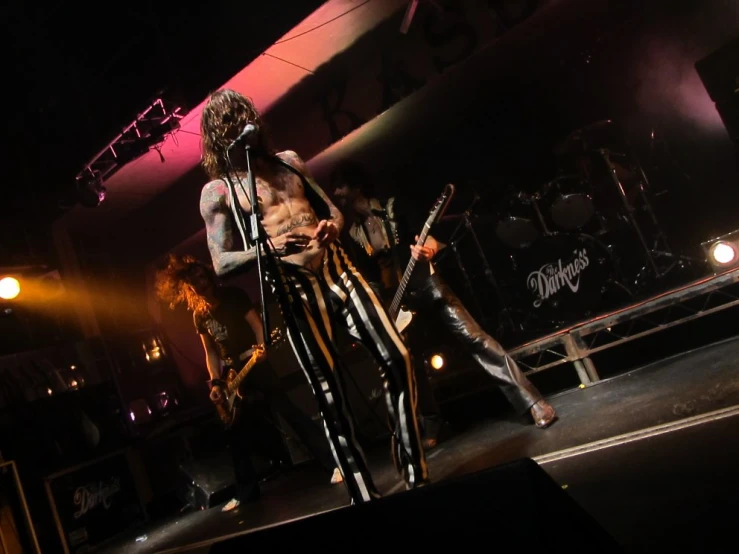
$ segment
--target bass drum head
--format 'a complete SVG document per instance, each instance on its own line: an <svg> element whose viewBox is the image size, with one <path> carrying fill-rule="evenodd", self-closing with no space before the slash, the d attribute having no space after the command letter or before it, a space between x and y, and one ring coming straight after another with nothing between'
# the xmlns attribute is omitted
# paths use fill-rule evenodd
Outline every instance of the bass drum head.
<svg viewBox="0 0 739 554"><path fill-rule="evenodd" d="M602 305L603 296L611 280L616 278L615 265L608 249L601 243L588 235L562 233L543 237L529 247L512 255L515 294L519 308L531 318L558 323L567 323L586 319L599 311Z"/></svg>

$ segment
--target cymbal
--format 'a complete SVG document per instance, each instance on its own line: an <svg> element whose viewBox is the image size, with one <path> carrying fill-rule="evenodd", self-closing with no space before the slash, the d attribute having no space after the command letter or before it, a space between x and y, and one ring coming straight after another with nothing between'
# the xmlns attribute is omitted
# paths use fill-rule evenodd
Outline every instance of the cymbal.
<svg viewBox="0 0 739 554"><path fill-rule="evenodd" d="M618 145L618 148L623 148L625 141L623 134L619 126L609 119L595 122L575 130L556 143L553 152L558 156L562 156L574 154L580 154L595 150L602 147Z"/></svg>

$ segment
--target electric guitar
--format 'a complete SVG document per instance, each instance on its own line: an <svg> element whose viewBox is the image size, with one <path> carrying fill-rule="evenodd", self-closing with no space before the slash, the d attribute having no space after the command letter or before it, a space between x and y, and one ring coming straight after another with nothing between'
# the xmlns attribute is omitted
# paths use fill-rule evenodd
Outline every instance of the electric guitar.
<svg viewBox="0 0 739 554"><path fill-rule="evenodd" d="M243 381L253 368L258 362L265 349L264 345L256 345L253 350L252 355L240 371L230 369L225 379L225 385L222 390L222 397L220 401L215 404L218 415L227 430L234 424L239 414L238 402L243 396L240 387ZM280 329L276 329L271 333L272 345L279 343L282 339L282 334Z"/></svg>
<svg viewBox="0 0 739 554"><path fill-rule="evenodd" d="M413 316L411 312L402 308L402 304L406 289L415 268L416 261L412 256L406 268L398 288L389 308L389 315L395 322L396 328L400 334L407 328L411 321ZM417 242L415 246L424 246L432 226L443 214L448 206L455 191L455 186L447 183L442 194L436 201L430 212Z"/></svg>

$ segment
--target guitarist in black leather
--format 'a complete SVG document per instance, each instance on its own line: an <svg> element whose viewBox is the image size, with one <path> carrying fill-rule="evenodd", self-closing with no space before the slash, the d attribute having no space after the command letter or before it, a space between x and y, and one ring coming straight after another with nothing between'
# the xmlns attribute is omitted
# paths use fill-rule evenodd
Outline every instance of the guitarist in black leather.
<svg viewBox="0 0 739 554"><path fill-rule="evenodd" d="M422 206L410 208L409 203L394 197L383 203L374 197L372 185L367 173L360 165L347 161L337 169L332 179L334 200L344 210L348 238L345 242L353 242L353 258L360 271L370 279L388 302L392 299L404 270L411 256L418 261L415 272L407 287L406 303L426 325L441 324L450 334L467 346L469 352L479 365L494 379L515 409L521 413L529 411L536 425L543 429L555 421L556 413L499 343L478 324L434 268L433 259L443 246L430 235L423 246L416 246L414 238L420 234L425 220L417 215ZM439 411L428 382L428 377L422 364L416 361L415 365L419 396L419 409L424 436L424 445L427 449L436 445L435 430L438 430Z"/></svg>
<svg viewBox="0 0 739 554"><path fill-rule="evenodd" d="M208 371L211 377L211 399L215 404L222 400L223 380L231 368L238 372L251 358L254 344L264 344L260 314L245 291L237 287L218 285L215 274L210 267L190 256L178 257L170 254L168 266L157 274L157 292L159 297L173 308L178 304L185 304L192 313L194 326L202 342ZM251 370L242 384L242 390L261 393L273 410L281 414L311 453L328 472L334 472L332 484L341 482L341 474L336 470L330 447L320 427L307 415L292 403L282 387L278 376L264 354L266 359L260 360ZM243 502L259 498L258 476L251 460L252 442L258 436L273 459L285 458L287 453L278 432L259 432L259 418L250 410L238 415L234 423L227 431L238 488L236 496L224 506L224 512L233 509Z"/></svg>

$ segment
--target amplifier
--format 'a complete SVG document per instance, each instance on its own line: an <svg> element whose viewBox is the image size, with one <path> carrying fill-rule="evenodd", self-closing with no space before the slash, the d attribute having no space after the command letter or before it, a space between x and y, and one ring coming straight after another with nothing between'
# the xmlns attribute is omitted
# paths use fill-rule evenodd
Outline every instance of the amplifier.
<svg viewBox="0 0 739 554"><path fill-rule="evenodd" d="M223 450L207 457L188 460L179 465L180 476L183 480L182 486L178 488L180 499L185 503L197 509L207 509L227 501L233 496L236 490L236 485L233 464L228 450Z"/></svg>
<svg viewBox="0 0 739 554"><path fill-rule="evenodd" d="M65 554L89 551L92 547L145 520L145 515L129 463L126 451L118 451L108 455L74 467L68 468L45 478L45 487Z"/></svg>

